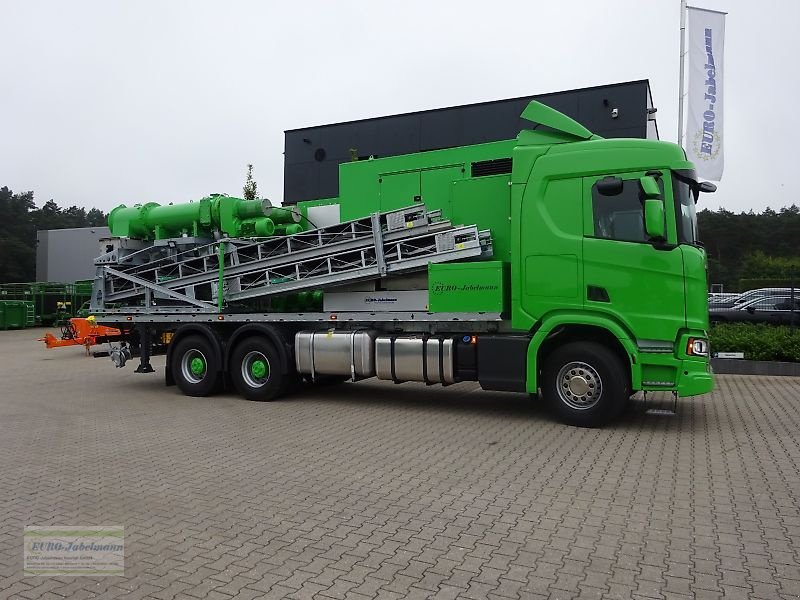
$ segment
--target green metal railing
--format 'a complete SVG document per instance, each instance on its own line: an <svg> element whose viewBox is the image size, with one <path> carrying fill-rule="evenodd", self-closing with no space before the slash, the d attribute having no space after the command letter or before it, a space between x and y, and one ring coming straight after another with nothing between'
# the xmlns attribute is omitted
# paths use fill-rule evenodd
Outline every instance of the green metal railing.
<svg viewBox="0 0 800 600"><path fill-rule="evenodd" d="M0 300L13 300L31 303L34 321L30 323L30 318L26 319L29 325L53 325L60 319L76 316L82 304L90 299L92 284L91 280L83 280L72 283L42 282L12 283L0 284ZM59 312L59 303L63 307Z"/></svg>

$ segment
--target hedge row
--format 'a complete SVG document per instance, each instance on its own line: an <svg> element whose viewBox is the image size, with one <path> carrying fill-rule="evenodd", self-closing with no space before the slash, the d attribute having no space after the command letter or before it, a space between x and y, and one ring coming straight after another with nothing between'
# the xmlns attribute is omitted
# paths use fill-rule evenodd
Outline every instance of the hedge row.
<svg viewBox="0 0 800 600"><path fill-rule="evenodd" d="M734 323L736 324L722 324L711 326L710 341L712 353L719 352L744 352L744 358L748 360L800 362L800 329L781 326L762 324Z"/></svg>

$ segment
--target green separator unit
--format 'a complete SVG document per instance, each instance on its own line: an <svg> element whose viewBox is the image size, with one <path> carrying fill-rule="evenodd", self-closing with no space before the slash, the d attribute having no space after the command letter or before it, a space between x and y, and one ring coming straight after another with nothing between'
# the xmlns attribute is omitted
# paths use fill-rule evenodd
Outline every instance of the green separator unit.
<svg viewBox="0 0 800 600"><path fill-rule="evenodd" d="M431 313L443 312L508 313L510 294L508 264L501 261L483 261L479 262L447 263L429 264L429 309Z"/></svg>
<svg viewBox="0 0 800 600"><path fill-rule="evenodd" d="M12 300L0 300L0 330L16 329L20 329L35 325L32 318L32 302Z"/></svg>
<svg viewBox="0 0 800 600"><path fill-rule="evenodd" d="M85 280L72 283L42 282L33 282L0 284L0 301L24 301L32 308L33 321L27 326L55 324L60 318L77 316L77 312L81 305L91 297L91 280ZM58 304L62 304L65 308L59 311ZM28 308L29 314L32 309Z"/></svg>

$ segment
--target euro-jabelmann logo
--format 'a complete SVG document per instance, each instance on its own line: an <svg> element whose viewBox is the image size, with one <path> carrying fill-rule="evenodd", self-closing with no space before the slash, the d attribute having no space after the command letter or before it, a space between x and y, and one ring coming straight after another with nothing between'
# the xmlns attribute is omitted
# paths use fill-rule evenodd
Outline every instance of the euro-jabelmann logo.
<svg viewBox="0 0 800 600"><path fill-rule="evenodd" d="M714 133L714 139L709 151L703 151L703 144L709 144L705 141L708 137L707 132L704 136L704 131L697 131L694 135L692 140L695 158L705 161L712 161L716 160L722 146L722 134L718 131Z"/></svg>
<svg viewBox="0 0 800 600"><path fill-rule="evenodd" d="M124 528L120 526L29 526L24 528L24 538L23 575L30 576L119 576L124 574Z"/></svg>

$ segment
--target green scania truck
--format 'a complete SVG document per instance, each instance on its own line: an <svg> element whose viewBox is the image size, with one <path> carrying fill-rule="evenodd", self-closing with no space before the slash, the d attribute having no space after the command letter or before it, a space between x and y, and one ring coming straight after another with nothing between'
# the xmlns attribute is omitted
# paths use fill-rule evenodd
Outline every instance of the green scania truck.
<svg viewBox="0 0 800 600"><path fill-rule="evenodd" d="M190 396L205 396L229 385L250 400L272 400L299 386L369 378L443 385L476 380L483 389L538 394L568 423L592 427L613 419L636 391L670 391L682 397L708 393L714 385L709 362L706 256L698 237L695 207L700 192L714 191L713 184L699 182L682 149L673 143L637 139L603 139L561 113L533 100L521 115L530 125L514 139L340 164L338 197L285 207L220 195L177 206L140 205L115 209L108 218L111 235L97 260L91 307L99 322L120 328L125 334L112 346L111 359L120 367L135 353L141 356L137 371L152 372L149 359L155 345L167 346L166 380Z"/></svg>

